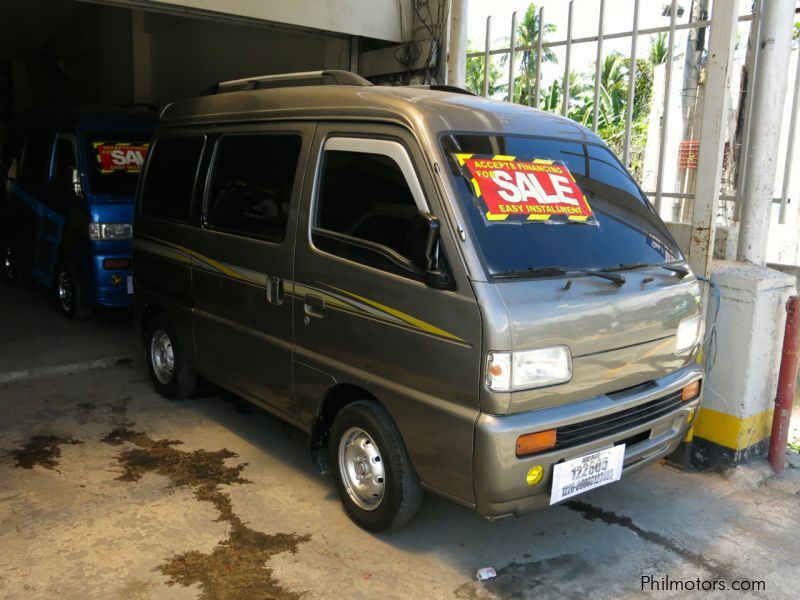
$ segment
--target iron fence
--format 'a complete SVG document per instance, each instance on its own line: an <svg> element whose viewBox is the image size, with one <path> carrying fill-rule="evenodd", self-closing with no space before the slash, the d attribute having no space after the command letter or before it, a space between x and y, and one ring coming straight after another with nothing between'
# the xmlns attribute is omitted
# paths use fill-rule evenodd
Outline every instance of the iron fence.
<svg viewBox="0 0 800 600"><path fill-rule="evenodd" d="M669 0L669 25L644 28L639 27L641 0L632 0L632 20L630 30L605 34L606 0L584 0L599 3L599 17L596 35L573 38L574 9L576 0L572 0L568 3L566 34L565 39L545 40L546 24L544 7L538 8L538 27L533 44L517 45L517 13L512 13L509 46L492 48L492 17L487 18L484 50L467 53L467 58L484 57L484 67L482 91L484 96L490 96L490 73L492 57L505 56L508 67L507 101L514 101L517 74L516 57L521 53L535 51L535 66L533 76L533 93L527 98L534 108L539 108L542 80L542 63L545 50L563 47L565 52L560 112L565 116L569 113L571 65L573 49L576 45L593 43L597 45L593 84L594 92L591 128L597 132L599 123L601 70L604 57L604 41L630 38L628 86L624 118L624 134L622 146L622 162L630 168L633 110L636 97L637 53L640 37L666 33L668 38L665 67L663 103L659 135L655 189L644 191L653 200L657 210L661 211L663 198L693 201L695 192L677 193L664 191L664 176L670 113L669 106L677 31L711 28L713 19L706 18L677 23L678 0ZM780 205L780 222L784 224L790 193L791 168L794 152L794 142L798 118L798 98L800 94L800 58L794 78L791 114L781 193L772 200ZM738 219L739 190L743 189L743 180L748 153L753 93L746 93L742 119L742 129L738 171L734 183L735 194L720 194L719 201L735 202L734 219ZM750 50L746 65L749 81L753 81L757 69L760 49L757 43L760 22L761 2L769 0L754 0L752 13L738 16L738 23L750 22Z"/></svg>

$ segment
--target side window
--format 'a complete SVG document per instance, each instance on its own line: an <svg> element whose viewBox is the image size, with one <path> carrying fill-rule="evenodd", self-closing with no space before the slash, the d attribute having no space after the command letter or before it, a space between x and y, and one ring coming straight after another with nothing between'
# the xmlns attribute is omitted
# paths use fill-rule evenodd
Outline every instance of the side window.
<svg viewBox="0 0 800 600"><path fill-rule="evenodd" d="M224 135L218 143L212 180L208 196L206 223L211 228L265 239L274 242L281 242L285 236L294 180L298 162L302 140L299 134L265 134L261 135Z"/></svg>
<svg viewBox="0 0 800 600"><path fill-rule="evenodd" d="M72 169L77 168L77 160L74 146L70 139L59 138L56 143L55 154L55 169L53 179L54 184L60 189L71 193L73 189L72 180Z"/></svg>
<svg viewBox="0 0 800 600"><path fill-rule="evenodd" d="M13 128L8 132L3 144L3 154L0 160L0 178L6 177L14 181L19 175L19 170L23 146L23 142L18 131Z"/></svg>
<svg viewBox="0 0 800 600"><path fill-rule="evenodd" d="M205 138L201 136L189 137L159 138L148 159L148 166L142 191L141 208L145 215L181 221L187 221L189 217L195 180Z"/></svg>
<svg viewBox="0 0 800 600"><path fill-rule="evenodd" d="M47 180L49 169L49 164L51 145L51 140L50 136L44 133L33 133L26 138L23 152L22 163L20 173L20 179L33 182L43 182Z"/></svg>
<svg viewBox="0 0 800 600"><path fill-rule="evenodd" d="M317 247L333 254L398 274L409 275L400 264L410 260L408 238L412 219L419 210L403 171L394 159L386 155L335 150L329 150L324 153L320 176L313 241Z"/></svg>

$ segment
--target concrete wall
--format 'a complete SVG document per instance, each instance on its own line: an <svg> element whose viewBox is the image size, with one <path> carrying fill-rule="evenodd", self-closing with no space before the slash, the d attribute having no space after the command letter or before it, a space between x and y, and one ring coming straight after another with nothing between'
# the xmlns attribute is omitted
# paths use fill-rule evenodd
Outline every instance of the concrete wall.
<svg viewBox="0 0 800 600"><path fill-rule="evenodd" d="M350 42L346 37L270 27L174 16L80 3L73 23L67 23L42 47L11 63L14 89L14 111L21 112L45 105L70 104L112 105L145 102L162 106L171 101L199 94L219 81L253 75L331 68L349 68Z"/></svg>
<svg viewBox="0 0 800 600"><path fill-rule="evenodd" d="M46 105L63 104L121 104L133 102L131 11L86 5L77 12L76 20L58 31L46 44L29 55L13 61L14 109L19 112Z"/></svg>
<svg viewBox="0 0 800 600"><path fill-rule="evenodd" d="M248 0L156 0L148 4L160 4L172 7L182 7L205 12L222 12L242 18L274 22L339 33L366 37L395 42L408 41L413 17L413 4L412 0Z"/></svg>
<svg viewBox="0 0 800 600"><path fill-rule="evenodd" d="M347 68L349 63L349 40L341 37L196 19L187 19L151 14L145 17L144 38L139 36L135 61L137 72L150 72L150 81L141 81L139 85L150 85L149 94L136 91L137 100L142 101L148 94L150 102L161 105L174 100L198 94L219 81L257 75L331 68Z"/></svg>

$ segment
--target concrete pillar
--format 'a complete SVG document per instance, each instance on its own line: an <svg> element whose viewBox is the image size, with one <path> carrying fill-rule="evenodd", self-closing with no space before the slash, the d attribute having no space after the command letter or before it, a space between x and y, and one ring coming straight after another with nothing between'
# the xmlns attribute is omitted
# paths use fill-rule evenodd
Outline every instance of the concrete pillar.
<svg viewBox="0 0 800 600"><path fill-rule="evenodd" d="M720 291L721 303L716 329L715 350L703 357L709 368L704 384L703 402L693 430L692 462L701 467L729 467L766 453L770 433L785 315L786 300L795 293L795 277L762 266L729 261L713 261L711 276Z"/></svg>
<svg viewBox="0 0 800 600"><path fill-rule="evenodd" d="M729 95L725 93L704 93L702 112L704 117L700 124L697 175L688 258L692 270L699 275L708 276L713 254L715 230L718 209L724 145L729 119ZM737 27L738 5L734 3L716 1L713 7L711 36L706 67L707 71L706 90L724 90L729 88L733 66L733 55Z"/></svg>
<svg viewBox="0 0 800 600"><path fill-rule="evenodd" d="M759 52L758 67L752 89L754 94L751 121L748 155L746 166L744 188L741 194L743 200L738 247L738 259L760 265L766 264L768 234L772 211L776 165L783 112L783 105L787 87L787 75L796 0L769 0L764 2L761 14L761 28L758 43Z"/></svg>
<svg viewBox="0 0 800 600"><path fill-rule="evenodd" d="M447 68L448 72L447 83L457 87L466 87L466 62L468 26L468 16L469 0L450 0L450 32L448 38L447 61Z"/></svg>
<svg viewBox="0 0 800 600"><path fill-rule="evenodd" d="M132 10L131 20L132 36L132 61L133 83L133 97L135 103L153 103L152 68L152 50L151 35L146 25L146 15L143 10Z"/></svg>

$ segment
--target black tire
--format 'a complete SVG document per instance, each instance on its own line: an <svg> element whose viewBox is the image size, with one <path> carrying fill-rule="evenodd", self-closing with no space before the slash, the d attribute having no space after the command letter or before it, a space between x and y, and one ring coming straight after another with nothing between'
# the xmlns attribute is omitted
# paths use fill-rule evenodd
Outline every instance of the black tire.
<svg viewBox="0 0 800 600"><path fill-rule="evenodd" d="M163 397L173 400L188 398L194 391L197 384L197 376L187 363L179 341L172 324L164 314L159 314L153 318L147 327L145 338L145 348L148 370L155 389ZM163 366L169 363L166 356L171 352L172 358L171 371ZM168 342L168 349L164 344ZM162 349L165 354L160 354Z"/></svg>
<svg viewBox="0 0 800 600"><path fill-rule="evenodd" d="M81 321L87 319L91 314L93 308L84 301L84 295L74 271L73 267L68 263L61 263L56 270L54 285L57 302L62 315L70 321Z"/></svg>
<svg viewBox="0 0 800 600"><path fill-rule="evenodd" d="M20 274L17 254L12 242L7 242L3 244L3 250L1 259L2 261L3 277L8 284L12 286L18 286Z"/></svg>
<svg viewBox="0 0 800 600"><path fill-rule="evenodd" d="M401 527L414 517L421 503L422 492L418 477L409 458L399 432L387 411L377 402L369 400L350 403L342 409L334 420L328 447L328 459L333 473L338 494L348 516L362 528L374 533L387 531ZM356 430L367 434L366 439L356 432L356 439L345 447L355 446L360 438L364 447L377 446L377 462L374 455L366 456L362 464L379 467L378 475L383 474L383 483L382 495L379 499L372 486L382 478L369 470L367 475L368 483L366 488L357 490L351 483L347 483L347 475L343 475L341 465L350 463L343 457L340 464L340 446L345 438L351 441ZM367 508L363 506L365 501L377 503ZM354 465L359 457L352 458Z"/></svg>

